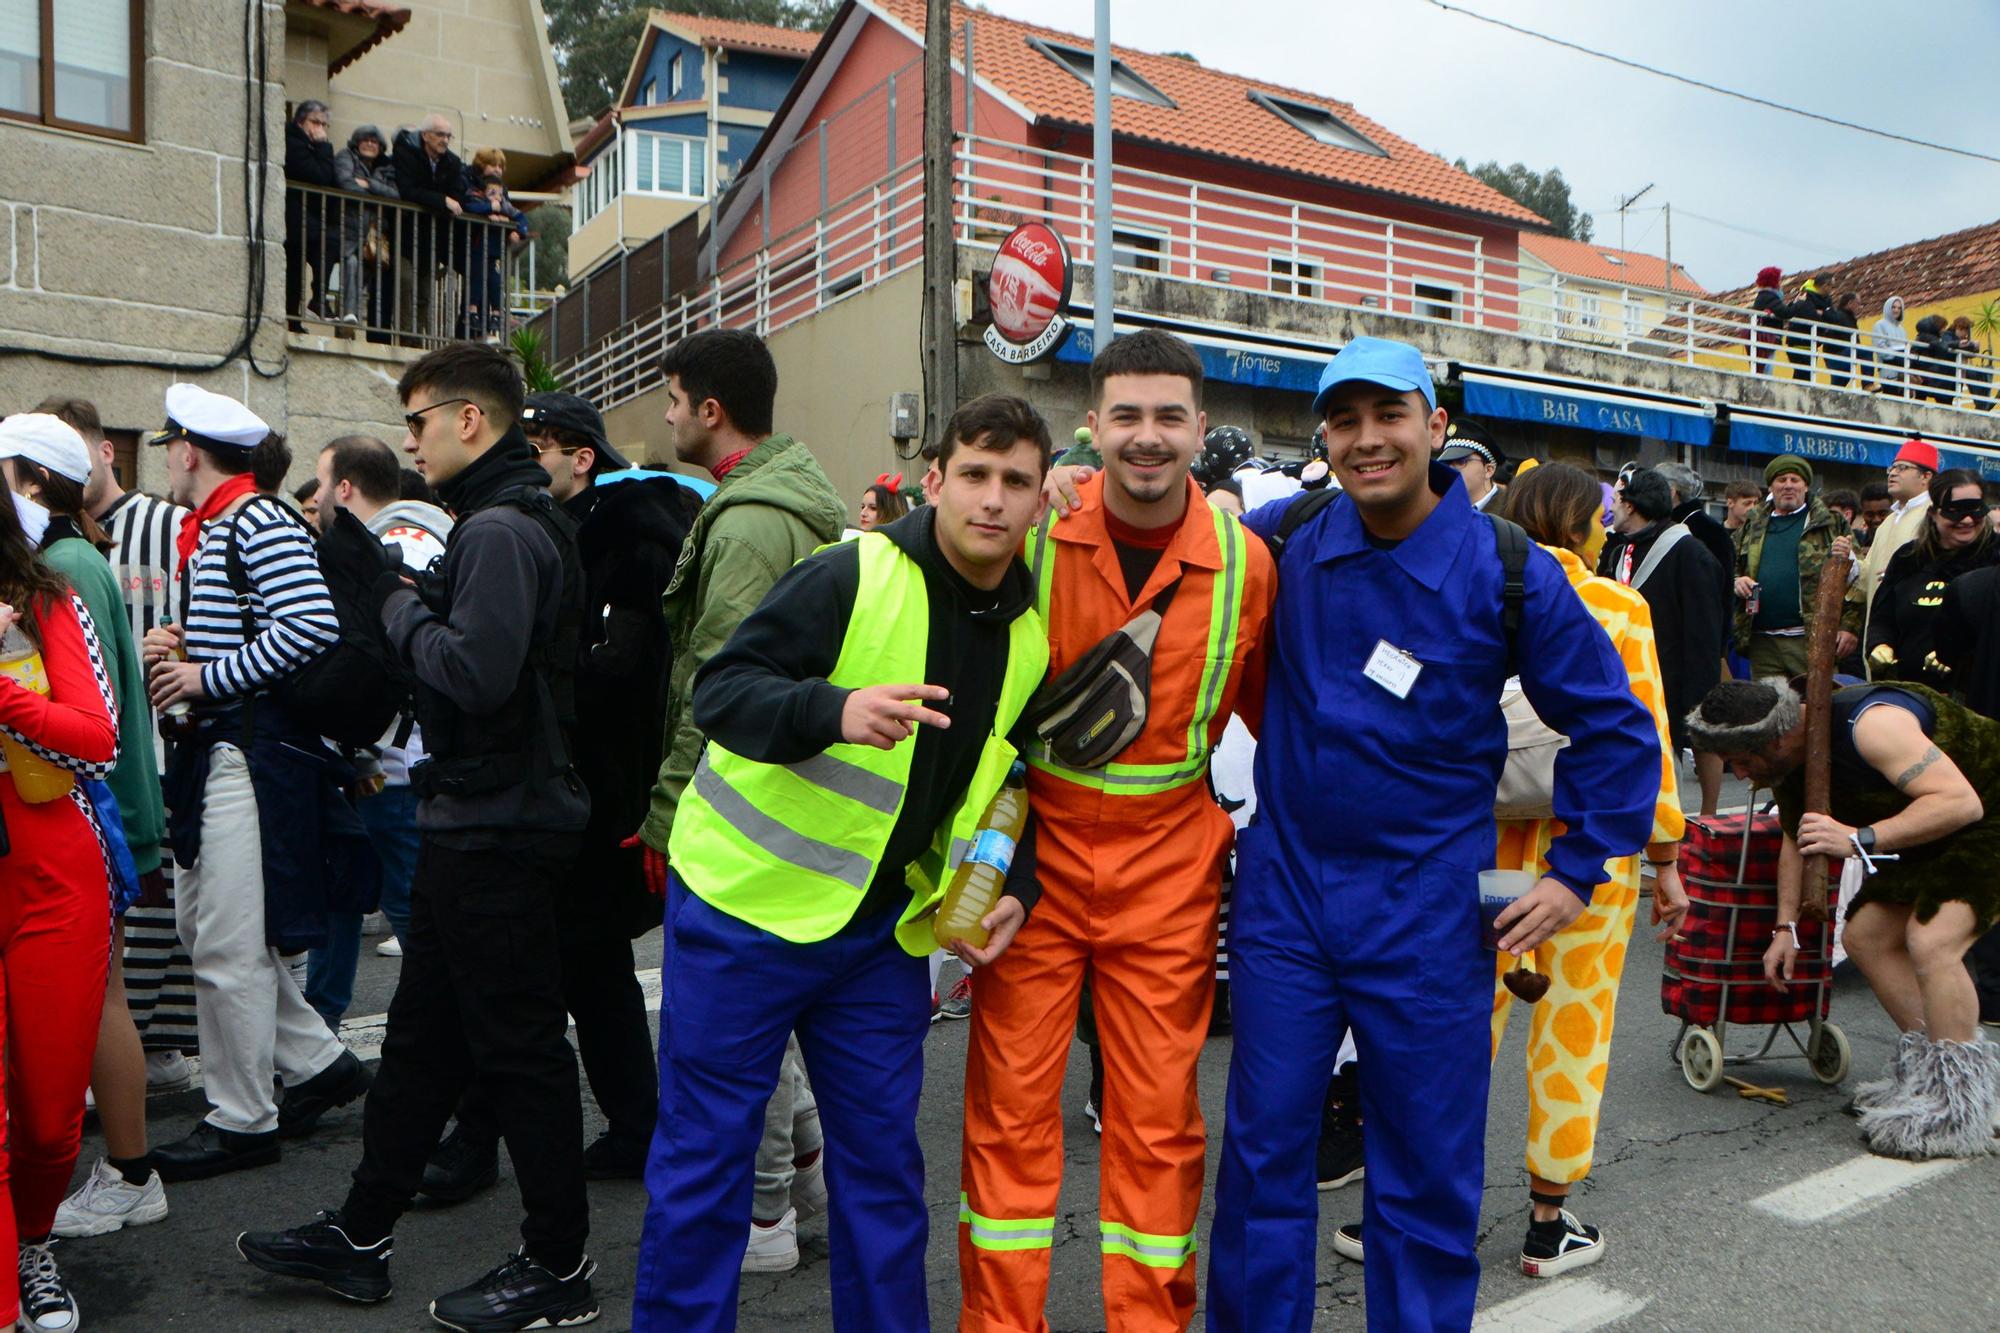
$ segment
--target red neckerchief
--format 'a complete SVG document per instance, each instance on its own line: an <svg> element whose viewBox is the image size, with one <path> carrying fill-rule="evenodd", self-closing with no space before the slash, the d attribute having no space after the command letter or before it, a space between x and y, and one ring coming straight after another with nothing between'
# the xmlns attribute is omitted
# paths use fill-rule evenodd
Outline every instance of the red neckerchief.
<svg viewBox="0 0 2000 1333"><path fill-rule="evenodd" d="M719 484L733 468L738 465L752 449L744 448L721 459L710 468L711 475Z"/></svg>
<svg viewBox="0 0 2000 1333"><path fill-rule="evenodd" d="M202 526L219 515L237 500L256 493L255 477L248 472L233 477L219 485L195 510L182 520L176 540L178 558L177 571L184 570L186 564L199 545Z"/></svg>

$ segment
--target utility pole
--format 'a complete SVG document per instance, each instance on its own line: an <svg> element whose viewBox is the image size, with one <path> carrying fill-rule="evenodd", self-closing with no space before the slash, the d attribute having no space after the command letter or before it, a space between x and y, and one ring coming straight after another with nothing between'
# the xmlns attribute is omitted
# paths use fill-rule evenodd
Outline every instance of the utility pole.
<svg viewBox="0 0 2000 1333"><path fill-rule="evenodd" d="M1640 198L1654 188L1654 184L1650 183L1620 202L1617 208L1620 224L1620 251L1626 250L1626 211Z"/></svg>
<svg viewBox="0 0 2000 1333"><path fill-rule="evenodd" d="M1094 106L1094 213L1092 250L1094 283L1093 294L1093 351L1101 351L1113 337L1114 276L1111 57L1110 28L1110 0L1096 0L1093 76Z"/></svg>
<svg viewBox="0 0 2000 1333"><path fill-rule="evenodd" d="M1663 207L1665 235L1664 241L1666 269L1666 287L1669 298L1676 292L1672 254L1671 219L1671 205L1669 201ZM1669 299L1668 310L1672 306Z"/></svg>
<svg viewBox="0 0 2000 1333"><path fill-rule="evenodd" d="M926 442L940 442L945 424L957 405L957 270L953 222L955 171L951 84L951 0L927 0L924 81L924 217L923 236L924 280L922 353ZM968 100L971 93L968 67Z"/></svg>

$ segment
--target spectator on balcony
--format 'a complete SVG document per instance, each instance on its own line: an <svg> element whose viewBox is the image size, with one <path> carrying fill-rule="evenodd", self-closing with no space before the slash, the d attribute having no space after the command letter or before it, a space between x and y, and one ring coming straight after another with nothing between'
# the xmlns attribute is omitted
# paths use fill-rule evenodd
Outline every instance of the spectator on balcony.
<svg viewBox="0 0 2000 1333"><path fill-rule="evenodd" d="M385 329L388 323L379 271L390 263L389 212L373 202L362 204L342 201L340 224L341 320L365 323L371 331ZM334 157L336 184L344 191L377 199L399 199L388 141L377 126L365 123L353 131L344 150Z"/></svg>
<svg viewBox="0 0 2000 1333"><path fill-rule="evenodd" d="M435 337L441 269L452 256L452 225L463 213L462 199L467 189L464 164L451 150L454 134L450 122L440 113L427 116L419 128L399 131L393 146L393 166L399 197L427 209L433 216L425 220L405 212L396 252L399 278L398 325L404 331Z"/></svg>
<svg viewBox="0 0 2000 1333"><path fill-rule="evenodd" d="M1955 319L1943 339L1958 362L1958 375L1966 396L1970 398L1974 407L1979 410L1990 410L1993 405L1990 363L1974 334L1971 317L1961 315Z"/></svg>
<svg viewBox="0 0 2000 1333"><path fill-rule="evenodd" d="M1823 289L1831 281L1825 274L1804 281L1795 300L1787 307L1789 315L1786 345L1787 358L1792 368L1792 379L1810 382L1813 378L1815 353L1824 338L1825 323L1833 311L1833 304Z"/></svg>
<svg viewBox="0 0 2000 1333"><path fill-rule="evenodd" d="M1911 378L1915 397L1950 406L1956 394L1957 360L1954 345L1949 342L1946 321L1942 315L1932 314L1917 322L1911 358Z"/></svg>
<svg viewBox="0 0 2000 1333"><path fill-rule="evenodd" d="M289 319L305 313L322 319L328 264L324 227L325 195L308 195L302 188L286 189L286 310ZM329 137L330 114L326 103L318 100L301 101L286 128L286 176L290 187L332 188L336 182L334 156ZM311 268L310 301L301 309L301 292L306 266ZM303 326L294 320L289 327L302 332Z"/></svg>
<svg viewBox="0 0 2000 1333"><path fill-rule="evenodd" d="M1854 346L1858 329L1857 294L1851 291L1841 294L1833 303L1820 329L1830 384L1837 389L1846 387L1852 378Z"/></svg>
<svg viewBox="0 0 2000 1333"><path fill-rule="evenodd" d="M503 261L508 252L526 243L528 233L526 216L508 200L505 187L497 175L488 175L468 192L463 203L467 217L477 219L470 226L466 320L463 334L468 338L497 338L505 334Z"/></svg>
<svg viewBox="0 0 2000 1333"><path fill-rule="evenodd" d="M1753 306L1755 313L1751 352L1753 373L1764 374L1771 360L1782 329L1786 326L1792 316L1792 306L1786 302L1781 288L1782 272L1777 266L1766 266L1758 271Z"/></svg>
<svg viewBox="0 0 2000 1333"><path fill-rule="evenodd" d="M1905 303L1901 297L1892 295L1884 302L1882 315L1871 327L1871 339L1877 388L1883 393L1892 396L1903 396L1909 353L1910 341L1903 328L1902 322L1905 317Z"/></svg>

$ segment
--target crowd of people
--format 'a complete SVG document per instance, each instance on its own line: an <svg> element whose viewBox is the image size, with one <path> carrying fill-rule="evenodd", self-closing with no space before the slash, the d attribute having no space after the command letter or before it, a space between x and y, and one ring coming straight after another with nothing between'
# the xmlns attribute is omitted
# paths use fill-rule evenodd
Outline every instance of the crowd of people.
<svg viewBox="0 0 2000 1333"><path fill-rule="evenodd" d="M337 152L327 103L311 99L298 104L286 128L286 313L296 332L308 318L363 326L370 341L389 341L394 332L438 338L496 339L510 328L504 288L505 260L529 244L527 220L507 195L505 153L494 147L477 150L467 163L451 150L456 135L449 118L437 113L388 137L374 124L357 124ZM414 208L387 208L390 200L405 201Z"/></svg>
<svg viewBox="0 0 2000 1333"><path fill-rule="evenodd" d="M1752 301L1751 358L1755 372L1776 374L1776 352L1782 343L1791 378L1810 381L1822 364L1832 388L1850 385L1880 394L1948 405L1964 397L1979 411L1994 408L1993 358L1978 340L1971 316L1928 315L1906 330L1906 305L1902 296L1887 296L1863 343L1860 338L1859 294L1850 290L1835 292L1826 273L1803 280L1792 293L1783 289L1781 269L1769 265L1758 272Z"/></svg>
<svg viewBox="0 0 2000 1333"><path fill-rule="evenodd" d="M450 1329L560 1328L598 1317L587 1182L645 1181L634 1326L675 1332L733 1328L741 1273L795 1268L800 1221L827 1214L836 1328L927 1329L929 1212L917 1126L925 1031L948 1007L969 1020L957 1226L962 1328L999 1332L1043 1324L1063 1169L1060 1098L1073 1030L1091 1049L1105 1317L1113 1329L1184 1329L1194 1316L1207 1139L1195 1070L1211 1032L1234 1037L1205 1286L1213 1330L1309 1329L1313 1321L1319 1191L1360 1182L1360 1214L1331 1244L1364 1268L1369 1326L1467 1328L1473 1318L1490 1070L1516 1001L1529 1005L1524 1275L1545 1279L1600 1260L1607 1240L1569 1201L1591 1170L1623 964L1643 904L1664 938L1689 909L1679 872L1684 771L1714 814L1725 765L1775 791L1785 830L1768 982L1792 982L1803 856L1845 856L1846 943L1903 1038L1852 1106L1877 1151L1916 1159L1993 1151L2000 1067L1979 1025L2000 1022L1999 896L1984 873L2000 834L2000 548L1981 483L1916 439L1844 510L1795 456L1725 490L1719 519L1694 468L1511 462L1483 423L1447 412L1416 347L1357 337L1322 372L1310 456L1272 467L1239 427L1208 428L1195 350L1159 330L1123 336L1096 353L1081 443L1057 460L1048 422L1023 398L993 393L962 404L930 446L920 487L878 476L850 511L807 446L776 428L777 365L753 333L712 329L670 347L660 366L676 459L715 480L632 467L579 396L527 392L500 349L457 341L410 363L399 383L406 438L336 437L286 503L287 444L240 401L181 383L156 434L168 499L125 490L92 406L66 398L0 420L0 730L6 1004L33 993L38 1022L8 1025L6 1184L26 1327L75 1330L82 1316L50 1245L165 1219L168 1186L279 1163L286 1143L359 1101L363 1144L346 1199L310 1220L260 1216L235 1241L243 1260L360 1302L390 1299L394 1231L416 1198L455 1203L495 1187L504 1140L524 1209L517 1250L428 1309ZM1831 810L1803 808L1802 676L1824 581L1842 580ZM378 1066L342 1046L365 914L382 911L401 959ZM209 1112L176 1141L148 1144L146 1090L185 1071L188 1009ZM958 869L990 866L999 894L948 952L932 919ZM657 1046L634 969L633 939L664 925ZM106 1151L67 1199L89 1098ZM1016 838L987 821L1013 787L1031 812ZM1483 907L1483 874L1511 873L1517 893ZM607 1124L584 1142L583 1082ZM1520 746L1521 717L1559 743ZM947 951L968 979L939 994Z"/></svg>

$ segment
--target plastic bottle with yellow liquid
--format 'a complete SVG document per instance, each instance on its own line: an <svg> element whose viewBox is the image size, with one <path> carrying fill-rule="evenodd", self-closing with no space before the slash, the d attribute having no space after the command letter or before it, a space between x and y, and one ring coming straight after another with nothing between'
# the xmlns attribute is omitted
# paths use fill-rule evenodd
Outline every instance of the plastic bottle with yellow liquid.
<svg viewBox="0 0 2000 1333"><path fill-rule="evenodd" d="M998 899L1024 828L1028 809L1024 765L1017 761L982 817L973 845L954 873L933 922L933 934L940 947L949 949L962 938L976 948L985 948L990 933L980 924Z"/></svg>
<svg viewBox="0 0 2000 1333"><path fill-rule="evenodd" d="M0 756L4 756L18 794L28 804L44 803L68 795L74 785L74 773L42 758L8 735L0 732ZM9 627L0 639L0 674L9 677L23 687L46 697L51 693L43 657L18 624Z"/></svg>

